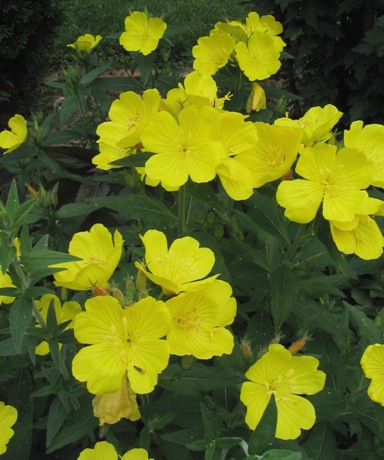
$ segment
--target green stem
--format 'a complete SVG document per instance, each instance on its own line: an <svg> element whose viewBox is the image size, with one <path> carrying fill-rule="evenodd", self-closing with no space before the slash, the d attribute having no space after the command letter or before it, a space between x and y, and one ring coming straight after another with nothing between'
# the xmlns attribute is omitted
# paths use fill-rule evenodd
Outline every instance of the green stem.
<svg viewBox="0 0 384 460"><path fill-rule="evenodd" d="M21 283L21 288L24 292L29 286L29 284L22 267L19 260L18 256L16 255L13 260L13 265ZM34 301L34 299L32 302L34 315L37 321L42 328L46 328L46 324L41 314Z"/></svg>
<svg viewBox="0 0 384 460"><path fill-rule="evenodd" d="M307 228L307 226L302 224L299 224L299 228L296 234L295 239L291 246L289 248L286 254L285 259L287 261L291 261L293 258L303 238L303 236Z"/></svg>
<svg viewBox="0 0 384 460"><path fill-rule="evenodd" d="M178 195L178 224L179 236L182 237L185 235L186 229L186 190L185 186L181 186L179 190Z"/></svg>

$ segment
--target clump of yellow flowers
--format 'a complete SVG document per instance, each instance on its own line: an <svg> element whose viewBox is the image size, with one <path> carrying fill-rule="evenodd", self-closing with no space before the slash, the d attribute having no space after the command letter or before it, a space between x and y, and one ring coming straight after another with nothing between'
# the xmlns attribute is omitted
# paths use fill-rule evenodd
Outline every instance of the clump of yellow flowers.
<svg viewBox="0 0 384 460"><path fill-rule="evenodd" d="M135 394L146 394L153 391L158 381L158 376L167 366L171 355L185 356L192 355L199 359L206 359L231 353L234 346L234 339L231 331L226 328L233 322L236 315L236 301L232 295L232 288L227 282L217 279L218 275L209 276L215 261L214 252L208 248L201 247L198 241L190 236L177 239L168 247L165 234L156 230L148 230L141 238L145 247L145 264L136 262L139 277L144 274L150 281L162 288L162 295L168 296L168 300L161 300L149 295L142 288L137 301L129 302L119 290L117 296L111 279L120 259L123 243L119 231L114 232L114 241L108 229L101 224L96 224L87 232L80 232L74 235L69 247L70 254L78 256L80 261L57 265L62 271L54 274L57 284L73 290L90 290L95 296L85 301L85 310L80 312L76 302L64 302L63 309L71 307L71 312L62 312L57 298L49 295L43 297L38 306L45 317L51 301L59 315L58 323L67 320L73 321L74 335L78 342L85 345L75 356L72 363L72 371L75 378L81 382L85 382L90 393L96 395L93 404L95 416L99 417L101 425L115 423L124 417L134 421L141 417ZM46 343L38 346L39 354L47 353Z"/></svg>
<svg viewBox="0 0 384 460"><path fill-rule="evenodd" d="M347 254L355 254L366 260L377 258L383 253L384 238L374 217L383 215L384 210L382 201L369 197L369 186L382 186L384 127L380 125L363 126L361 121L354 122L344 134L344 141L336 144L332 131L343 114L334 106L312 107L300 119L280 118L271 123L249 121L246 115L225 109L225 101L230 97L219 98L217 85L212 75L225 65L238 65L250 81L267 79L279 69L281 52L285 44L279 36L283 27L270 16L260 16L251 12L244 24L238 21L216 24L209 37L202 37L193 49L194 69L177 88L172 89L163 97L157 89L146 89L141 96L132 91L124 92L112 103L109 114L110 120L100 124L97 130L100 153L93 158L93 162L100 170L122 167L116 162L130 155L148 151L151 155L137 171L148 186L161 186L168 191L177 191L188 182L205 183L218 179L226 192L232 200L246 200L253 195L254 190L268 183L287 178L278 185L276 200L285 210L285 217L301 224L311 223L320 211L329 224L331 234L338 249ZM258 99L263 98L258 89Z"/></svg>

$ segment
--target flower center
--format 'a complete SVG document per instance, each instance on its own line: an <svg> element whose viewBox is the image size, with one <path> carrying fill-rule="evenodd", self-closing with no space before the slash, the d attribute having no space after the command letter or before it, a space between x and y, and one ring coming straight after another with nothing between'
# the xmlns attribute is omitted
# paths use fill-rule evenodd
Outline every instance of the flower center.
<svg viewBox="0 0 384 460"><path fill-rule="evenodd" d="M137 334L134 332L128 332L128 325L127 318L123 316L122 321L122 327L118 330L114 324L110 325L110 334L104 334L101 336L102 340L112 342L114 346L120 353L120 358L126 366L132 359L132 354L136 349L136 347L138 340Z"/></svg>
<svg viewBox="0 0 384 460"><path fill-rule="evenodd" d="M199 327L204 319L197 314L197 308L193 307L190 311L184 314L180 314L173 317L173 321L178 329L188 331L194 328L198 332Z"/></svg>
<svg viewBox="0 0 384 460"><path fill-rule="evenodd" d="M89 264L93 263L99 266L105 265L106 263L107 262L95 256L92 256L87 259L87 263Z"/></svg>
<svg viewBox="0 0 384 460"><path fill-rule="evenodd" d="M129 132L134 131L140 123L142 119L142 116L138 114L136 114L128 119L127 124L128 133Z"/></svg>
<svg viewBox="0 0 384 460"><path fill-rule="evenodd" d="M275 147L270 149L265 152L265 164L268 169L275 169L277 168L283 163L284 159L284 155L281 148L279 147Z"/></svg>

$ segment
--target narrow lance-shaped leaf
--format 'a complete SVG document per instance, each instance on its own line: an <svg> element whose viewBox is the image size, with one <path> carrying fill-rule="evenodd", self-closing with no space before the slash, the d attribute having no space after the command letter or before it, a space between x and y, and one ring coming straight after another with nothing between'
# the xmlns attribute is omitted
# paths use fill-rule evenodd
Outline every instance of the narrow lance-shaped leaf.
<svg viewBox="0 0 384 460"><path fill-rule="evenodd" d="M265 411L259 423L250 438L249 445L249 453L261 455L268 449L272 447L275 439L276 430L277 422L277 408L275 398L273 394L272 395Z"/></svg>
<svg viewBox="0 0 384 460"><path fill-rule="evenodd" d="M10 328L16 351L20 352L25 332L30 325L32 320L32 299L23 296L16 299L12 305L10 312Z"/></svg>
<svg viewBox="0 0 384 460"><path fill-rule="evenodd" d="M296 296L299 284L298 276L296 274L287 264L283 264L271 273L270 281L271 295L271 311L274 322L275 328L279 329L288 317L294 306L294 302L297 300Z"/></svg>

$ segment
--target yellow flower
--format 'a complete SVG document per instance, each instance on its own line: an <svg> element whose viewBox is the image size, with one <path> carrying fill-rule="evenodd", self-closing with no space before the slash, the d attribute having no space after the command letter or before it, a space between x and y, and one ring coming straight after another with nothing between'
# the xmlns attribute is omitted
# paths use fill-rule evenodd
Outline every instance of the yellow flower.
<svg viewBox="0 0 384 460"><path fill-rule="evenodd" d="M233 335L225 327L233 322L236 314L236 301L232 296L232 290L229 284L220 280L216 280L196 291L186 292L170 299L166 303L170 311L171 323L171 329L167 336L171 353L179 356L192 355L199 359L209 359L213 357L231 353L234 345Z"/></svg>
<svg viewBox="0 0 384 460"><path fill-rule="evenodd" d="M238 21L230 21L228 22L217 22L214 27L215 28L211 31L211 35L216 33L220 35L227 35L231 36L235 43L242 41L246 42L248 37L246 27L245 25Z"/></svg>
<svg viewBox="0 0 384 460"><path fill-rule="evenodd" d="M135 448L130 450L120 457L117 453L115 447L107 441L96 442L94 449L88 448L84 449L80 454L77 460L119 460L117 459L126 460L154 460L152 459L148 459L148 454L146 450L141 448Z"/></svg>
<svg viewBox="0 0 384 460"><path fill-rule="evenodd" d="M136 153L135 149L128 148L124 148L116 144L113 145L102 142L99 141L99 149L100 153L92 158L92 163L102 170L109 170L115 168L121 168L122 166L111 164L114 162L121 159L125 158L130 155Z"/></svg>
<svg viewBox="0 0 384 460"><path fill-rule="evenodd" d="M111 393L119 390L123 383L123 379L128 378L133 392L143 394L153 391L158 379L158 374L164 370L168 363L169 357L169 344L162 338L169 332L169 312L165 304L151 297L146 297L125 309L119 304L118 300L110 296L91 298L85 302L85 311L76 316L74 326L74 333L77 340L81 343L91 345L81 349L74 358L72 364L72 371L75 378L81 382L87 382L88 392L95 394Z"/></svg>
<svg viewBox="0 0 384 460"><path fill-rule="evenodd" d="M362 151L374 165L374 172L372 180L372 185L382 188L384 187L384 126L377 124L370 124L363 127L363 121L354 121L351 125L349 130L344 131L344 143L346 147L355 148Z"/></svg>
<svg viewBox="0 0 384 460"><path fill-rule="evenodd" d="M160 18L150 18L143 12L136 11L125 18L125 30L120 37L120 44L128 51L138 51L144 55L148 55L157 48L159 41L163 36L167 27L166 23Z"/></svg>
<svg viewBox="0 0 384 460"><path fill-rule="evenodd" d="M281 65L279 58L282 50L282 46L279 42L275 42L278 37L274 37L266 33L258 31L255 31L248 40L247 44L243 42L239 42L235 45L236 57L240 68L250 81L267 79L278 71Z"/></svg>
<svg viewBox="0 0 384 460"><path fill-rule="evenodd" d="M16 286L14 285L10 276L8 273L3 274L0 266L0 288L15 288ZM0 305L3 304L8 304L12 303L15 299L15 297L0 295Z"/></svg>
<svg viewBox="0 0 384 460"><path fill-rule="evenodd" d="M214 129L216 139L220 141L224 146L226 151L225 159L229 156L233 156L252 151L255 147L258 141L258 135L254 123L245 120L245 116L236 112L219 112L213 113L215 122Z"/></svg>
<svg viewBox="0 0 384 460"><path fill-rule="evenodd" d="M302 143L306 146L311 146L319 142L324 142L332 137L331 131L343 114L334 105L329 104L324 107L312 107L298 120L292 120L287 117L277 119L274 123L281 126L298 127L303 131Z"/></svg>
<svg viewBox="0 0 384 460"><path fill-rule="evenodd" d="M0 134L0 148L5 149L4 155L15 150L26 141L28 134L27 122L22 115L17 114L8 120L8 126L11 130L3 130Z"/></svg>
<svg viewBox="0 0 384 460"><path fill-rule="evenodd" d="M322 202L324 219L345 222L353 220L356 214L364 214L368 204L368 193L362 189L367 188L371 182L373 172L372 166L363 153L353 149L343 148L337 152L337 146L320 143L312 147L306 147L297 162L296 172L304 178L288 181L283 181L278 187L276 197L279 204L286 209L285 216L292 221L300 223L307 223L313 220Z"/></svg>
<svg viewBox="0 0 384 460"><path fill-rule="evenodd" d="M259 112L261 110L266 108L266 97L264 89L257 83L253 81L252 85L252 89L250 94L248 97L246 104L246 111L247 113L251 113L253 111Z"/></svg>
<svg viewBox="0 0 384 460"><path fill-rule="evenodd" d="M141 96L132 91L121 93L119 99L113 101L109 111L109 117L110 121L104 122L99 125L96 131L100 138L97 143L100 143L100 154L95 156L92 161L101 169L106 170L117 166L111 166L110 163L116 160L126 157L135 152L137 148L141 147L141 132L151 119L158 112L160 103L160 93L155 89L147 89Z"/></svg>
<svg viewBox="0 0 384 460"><path fill-rule="evenodd" d="M267 353L248 369L245 375L250 382L243 383L241 390L240 399L247 406L246 423L253 431L258 425L273 393L276 401L278 415L276 431L276 437L283 440L296 439L301 433L301 429L309 429L314 425L316 418L314 406L299 394L312 395L322 390L325 383L325 373L317 369L319 362L316 358L309 356L294 356L280 344L271 344Z"/></svg>
<svg viewBox="0 0 384 460"><path fill-rule="evenodd" d="M226 34L218 34L214 33L209 36L200 37L198 40L198 44L192 48L192 54L194 58L193 67L195 70L211 75L215 74L218 70L226 65L234 49L235 43L234 39L230 36Z"/></svg>
<svg viewBox="0 0 384 460"><path fill-rule="evenodd" d="M154 116L142 133L141 139L145 149L155 154L145 163L145 172L151 179L162 180L168 187L177 187L185 184L190 176L193 182L200 183L212 181L216 174L216 166L225 158L225 150L223 144L215 140L212 125L216 109L207 106L199 107L193 105L181 110L177 120L168 112L160 112Z"/></svg>
<svg viewBox="0 0 384 460"><path fill-rule="evenodd" d="M203 74L197 71L193 71L186 76L184 80L184 86L185 92L190 102L194 103L198 102L197 98L201 98L208 99L210 105L214 106L217 99L217 85L215 81L211 75L207 74Z"/></svg>
<svg viewBox="0 0 384 460"><path fill-rule="evenodd" d="M84 449L80 454L77 460L118 460L118 455L114 446L106 441L102 441L96 443L93 449L89 448Z"/></svg>
<svg viewBox="0 0 384 460"><path fill-rule="evenodd" d="M90 34L86 34L79 37L78 38L73 44L68 44L67 46L74 49L79 52L84 51L87 53L91 53L99 43L100 42L102 38L100 35L94 36Z"/></svg>
<svg viewBox="0 0 384 460"><path fill-rule="evenodd" d="M235 200L242 200L247 199L252 195L254 182L252 174L248 165L242 163L240 159L243 154L251 154L257 145L258 137L254 123L245 121L244 116L235 112L220 112L217 118L216 135L218 140L220 140L226 149L227 153L227 157L216 167L216 172L225 190L230 197Z"/></svg>
<svg viewBox="0 0 384 460"><path fill-rule="evenodd" d="M222 185L228 196L237 201L249 199L252 196L254 187L254 179L249 167L242 163L240 159L243 155L236 155L236 156L227 158L217 167L216 171Z"/></svg>
<svg viewBox="0 0 384 460"><path fill-rule="evenodd" d="M258 121L255 125L258 137L258 141L251 152L239 156L238 159L249 168L253 177L253 187L257 188L267 183L278 179L284 176L291 167L298 155L301 138L301 131L297 128L293 128L271 125Z"/></svg>
<svg viewBox="0 0 384 460"><path fill-rule="evenodd" d="M270 15L266 15L261 17L255 12L250 12L246 19L246 29L249 36L250 36L257 31L267 32L271 35L277 35L283 33L283 27L280 22L276 21L274 17Z"/></svg>
<svg viewBox="0 0 384 460"><path fill-rule="evenodd" d="M339 251L348 254L355 254L359 257L365 260L370 260L379 258L383 254L384 238L376 221L367 215L356 215L352 221L348 222L339 222L331 221L330 225L332 237Z"/></svg>
<svg viewBox="0 0 384 460"><path fill-rule="evenodd" d="M122 385L120 389L114 392L96 395L92 402L94 416L100 419L100 426L107 424L114 424L118 422L123 418L133 421L139 420L141 418L135 395L131 388L127 378L123 378Z"/></svg>
<svg viewBox="0 0 384 460"><path fill-rule="evenodd" d="M137 167L135 168L140 177L140 179L147 185L153 187L155 187L160 184L166 191L173 192L179 190L180 187L174 187L168 186L162 181L158 179L156 180L151 178L147 175L144 167Z"/></svg>
<svg viewBox="0 0 384 460"><path fill-rule="evenodd" d="M74 235L69 245L69 254L78 257L83 260L54 265L54 267L66 269L54 274L55 281L55 285L64 287L75 290L89 290L96 286L102 289L107 289L109 286L108 282L115 270L119 262L121 257L123 241L120 233L116 229L113 239L108 229L101 224L96 224L87 232L79 232Z"/></svg>
<svg viewBox="0 0 384 460"><path fill-rule="evenodd" d="M55 312L56 317L57 325L61 324L65 322L70 321L70 323L66 326L64 330L71 328L73 328L73 320L77 314L81 312L81 307L78 302L72 301L64 302L62 306L59 298L52 294L47 294L42 296L40 300L35 301L36 305L38 308L43 319L47 320L48 310L52 302ZM47 342L43 340L36 348L36 354L41 356L45 355L49 353L49 347Z"/></svg>
<svg viewBox="0 0 384 460"><path fill-rule="evenodd" d="M374 344L367 347L363 354L360 362L366 378L371 379L371 382L368 389L368 395L371 400L384 406L384 344Z"/></svg>
<svg viewBox="0 0 384 460"><path fill-rule="evenodd" d="M18 414L16 408L9 405L5 405L5 403L0 401L0 455L4 454L7 449L7 445L9 441L14 435L14 430L11 428L16 422Z"/></svg>
<svg viewBox="0 0 384 460"><path fill-rule="evenodd" d="M148 459L148 454L146 450L142 448L136 448L130 450L124 454L121 458L121 460L155 460L153 459Z"/></svg>
<svg viewBox="0 0 384 460"><path fill-rule="evenodd" d="M146 271L142 265L136 262L135 266L144 273L154 283L161 286L166 294L177 294L183 291L200 289L204 284L212 282L218 275L203 279L211 270L215 261L214 253L208 248L201 248L198 241L191 237L184 237L175 240L168 249L167 239L164 233L156 230L148 230L141 239L145 247L145 262L150 272Z"/></svg>
<svg viewBox="0 0 384 460"><path fill-rule="evenodd" d="M107 441L102 441L96 443L93 449L89 448L84 449L80 454L77 460L119 460L117 459L126 460L154 460L152 459L148 459L148 454L146 450L141 448L135 448L128 451L120 457L117 453L115 447Z"/></svg>
<svg viewBox="0 0 384 460"><path fill-rule="evenodd" d="M215 106L218 100L217 97L217 86L215 81L210 75L201 73L197 71L193 71L186 76L184 80L184 87L180 82L177 88L173 88L167 92L166 98L161 100L160 106L161 110L165 110L177 118L181 110L192 105L201 106Z"/></svg>

